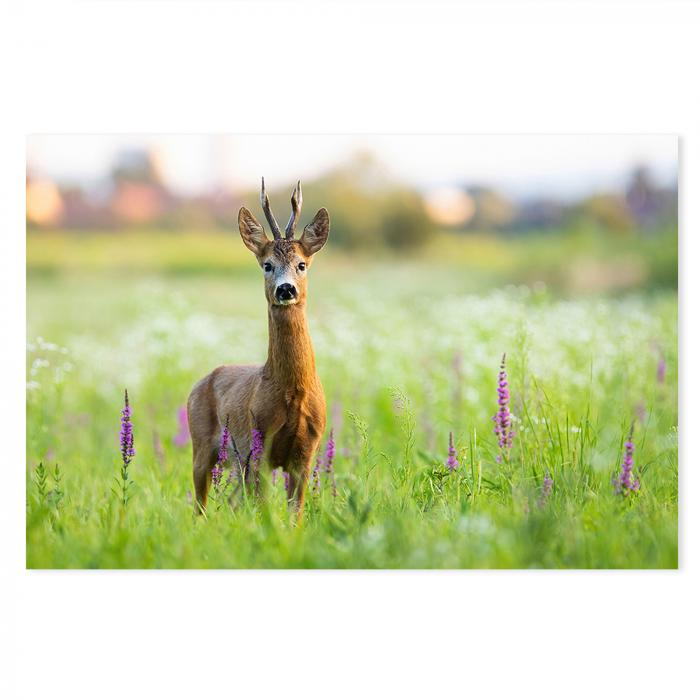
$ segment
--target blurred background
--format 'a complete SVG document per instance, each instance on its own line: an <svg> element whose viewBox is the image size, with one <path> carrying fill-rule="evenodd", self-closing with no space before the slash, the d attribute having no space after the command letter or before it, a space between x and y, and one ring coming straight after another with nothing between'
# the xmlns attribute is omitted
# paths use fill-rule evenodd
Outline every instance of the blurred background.
<svg viewBox="0 0 700 700"><path fill-rule="evenodd" d="M223 273L252 263L237 239L237 211L244 204L263 221L258 201L260 176L264 175L278 221L287 221L291 188L300 177L304 193L303 223L322 205L329 209L332 224L329 248L335 261L366 259L420 261L448 266L466 273L462 286L474 292L505 284L545 285L556 294L607 293L677 286L677 139L672 136L130 136L41 136L27 139L27 261L29 274L39 276L82 270L164 273Z"/></svg>

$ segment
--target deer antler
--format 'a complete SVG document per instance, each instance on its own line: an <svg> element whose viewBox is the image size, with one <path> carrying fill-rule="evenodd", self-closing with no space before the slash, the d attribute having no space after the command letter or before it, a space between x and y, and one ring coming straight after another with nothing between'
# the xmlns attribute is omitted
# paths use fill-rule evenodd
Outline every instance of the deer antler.
<svg viewBox="0 0 700 700"><path fill-rule="evenodd" d="M277 240L281 239L281 230L271 210L270 202L265 190L264 176L263 176L261 189L260 200L263 211L270 226L274 239Z"/></svg>
<svg viewBox="0 0 700 700"><path fill-rule="evenodd" d="M286 239L293 239L297 223L301 212L303 199L300 181L298 181L297 184L292 193L291 198L292 211L285 230L285 235Z"/></svg>

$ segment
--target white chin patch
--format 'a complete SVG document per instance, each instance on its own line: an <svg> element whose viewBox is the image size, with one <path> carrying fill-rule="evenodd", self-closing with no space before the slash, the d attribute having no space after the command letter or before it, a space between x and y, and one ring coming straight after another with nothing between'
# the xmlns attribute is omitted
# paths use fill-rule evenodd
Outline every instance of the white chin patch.
<svg viewBox="0 0 700 700"><path fill-rule="evenodd" d="M298 300L295 298L291 299L287 299L279 300L276 303L283 306L296 304Z"/></svg>

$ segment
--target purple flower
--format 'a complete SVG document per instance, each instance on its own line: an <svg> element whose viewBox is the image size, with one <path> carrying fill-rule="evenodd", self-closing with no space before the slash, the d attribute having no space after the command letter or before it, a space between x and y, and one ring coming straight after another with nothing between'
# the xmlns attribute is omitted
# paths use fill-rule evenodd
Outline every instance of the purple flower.
<svg viewBox="0 0 700 700"><path fill-rule="evenodd" d="M329 435L328 442L327 440L324 458L324 468L325 472L329 474L333 472L333 464L335 453L335 443L333 437L333 429L331 429Z"/></svg>
<svg viewBox="0 0 700 700"><path fill-rule="evenodd" d="M218 456L218 464L222 465L226 463L228 459L228 444L230 439L230 435L228 427L228 415L226 421L226 422L222 430L219 447Z"/></svg>
<svg viewBox="0 0 700 700"><path fill-rule="evenodd" d="M324 459L324 469L330 478L331 486L331 490L333 497L337 496L337 491L334 470L333 464L335 453L335 443L333 437L333 428L330 431L328 440L326 444Z"/></svg>
<svg viewBox="0 0 700 700"><path fill-rule="evenodd" d="M284 471L282 473L284 482L284 486L285 490L287 493L289 492L290 476L288 472Z"/></svg>
<svg viewBox="0 0 700 700"><path fill-rule="evenodd" d="M312 491L317 494L321 489L321 472L325 472L330 480L332 494L335 498L337 491L334 470L334 460L336 452L336 447L333 434L333 430L331 428L328 439L322 456L319 452L310 477Z"/></svg>
<svg viewBox="0 0 700 700"><path fill-rule="evenodd" d="M260 470L264 449L264 436L263 432L253 427L251 433L250 452L243 468L243 472L246 483L252 483L257 491L260 487Z"/></svg>
<svg viewBox="0 0 700 700"><path fill-rule="evenodd" d="M256 471L259 469L264 449L264 437L262 432L254 428L252 431L251 442L250 463Z"/></svg>
<svg viewBox="0 0 700 700"><path fill-rule="evenodd" d="M217 462L212 469L212 481L215 488L219 487L223 473L223 467Z"/></svg>
<svg viewBox="0 0 700 700"><path fill-rule="evenodd" d="M657 382L662 385L665 381L667 369L665 358L662 356L660 356L657 366Z"/></svg>
<svg viewBox="0 0 700 700"><path fill-rule="evenodd" d="M225 463L228 461L228 444L230 439L230 435L228 427L229 419L227 415L226 420L221 433L217 461L212 470L212 481L216 490L220 485Z"/></svg>
<svg viewBox="0 0 700 700"><path fill-rule="evenodd" d="M131 420L131 408L129 403L127 390L125 388L124 401L124 407L121 412L120 447L124 467L129 465L135 453L133 445L134 441L133 432L133 426Z"/></svg>
<svg viewBox="0 0 700 700"><path fill-rule="evenodd" d="M552 492L554 483L548 471L546 472L543 481L541 491L537 504L539 508L543 508L546 504L550 497Z"/></svg>
<svg viewBox="0 0 700 700"><path fill-rule="evenodd" d="M453 472L459 468L459 463L457 459L457 453L454 445L453 434L451 430L449 434L448 449L448 456L445 465L449 471Z"/></svg>
<svg viewBox="0 0 700 700"><path fill-rule="evenodd" d="M177 413L178 431L173 438L173 442L176 447L184 447L189 441L190 437L188 425L188 420L187 409L184 405L179 408Z"/></svg>
<svg viewBox="0 0 700 700"><path fill-rule="evenodd" d="M635 446L633 440L633 430L634 426L632 425L630 432L624 446L625 450L619 476L613 479L613 483L616 493L624 496L628 496L633 492L638 492L640 487L639 479L635 477L633 472L634 466L634 456Z"/></svg>
<svg viewBox="0 0 700 700"><path fill-rule="evenodd" d="M512 442L514 434L512 427L512 417L509 410L509 404L510 396L506 368L506 355L504 354L502 360L498 380L498 387L497 391L498 399L498 411L492 418L495 424L493 432L498 436L498 443L501 453L497 458L499 462L507 458L508 452L512 447Z"/></svg>
<svg viewBox="0 0 700 700"><path fill-rule="evenodd" d="M119 440L122 460L122 466L120 472L120 492L113 490L115 494L120 500L123 508L126 508L130 497L129 491L132 483L129 478L129 466L135 454L134 445L133 425L131 419L131 408L129 404L128 393L125 388L124 397L124 407L121 412L121 420Z"/></svg>
<svg viewBox="0 0 700 700"><path fill-rule="evenodd" d="M311 477L312 485L312 490L319 493L321 485L320 481L321 463L321 458L318 454L315 465L313 469Z"/></svg>

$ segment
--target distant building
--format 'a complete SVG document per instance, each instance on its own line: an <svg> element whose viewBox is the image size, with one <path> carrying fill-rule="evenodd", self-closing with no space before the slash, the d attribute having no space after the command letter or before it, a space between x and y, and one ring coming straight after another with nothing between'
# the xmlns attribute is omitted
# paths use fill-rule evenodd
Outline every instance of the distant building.
<svg viewBox="0 0 700 700"><path fill-rule="evenodd" d="M123 181L117 184L115 192L110 203L110 209L118 219L128 224L140 224L152 221L162 216L167 211L167 194L157 187L147 183Z"/></svg>
<svg viewBox="0 0 700 700"><path fill-rule="evenodd" d="M560 201L553 199L534 199L523 202L519 205L515 216L511 224L511 228L515 230L547 230L561 227L564 222L567 215L567 209Z"/></svg>
<svg viewBox="0 0 700 700"><path fill-rule="evenodd" d="M633 171L630 182L625 194L625 199L631 214L639 226L646 228L651 228L672 221L677 221L677 188L661 188L653 180L651 173L648 168L641 166Z"/></svg>

